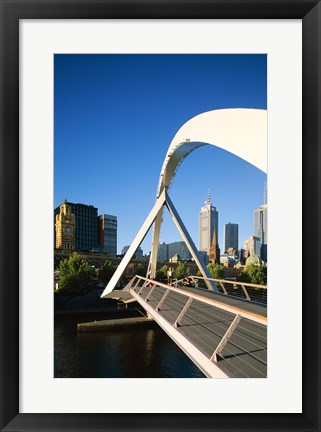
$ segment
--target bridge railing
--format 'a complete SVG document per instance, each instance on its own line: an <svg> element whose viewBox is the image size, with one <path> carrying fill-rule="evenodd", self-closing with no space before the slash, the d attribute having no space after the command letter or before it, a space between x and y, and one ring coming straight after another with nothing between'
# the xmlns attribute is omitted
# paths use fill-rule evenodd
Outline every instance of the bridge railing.
<svg viewBox="0 0 321 432"><path fill-rule="evenodd" d="M267 286L265 285L254 284L242 282L238 282L233 280L220 279L214 278L206 278L198 276L189 276L185 278L173 282L176 287L183 286L193 286L202 288L206 288L204 281L207 280L214 281L220 293L229 296L240 298L246 300L263 304L267 305Z"/></svg>
<svg viewBox="0 0 321 432"><path fill-rule="evenodd" d="M202 296L193 292L183 290L178 287L166 285L153 279L149 279L142 276L136 275L128 284L125 289L129 290L132 289L141 296L143 296L144 300L147 301L153 293L155 289L160 288L165 288L164 297L166 293L166 296L162 300L163 303L170 292L175 292L181 295L186 298L192 298L202 303L213 306L231 313L235 315L235 308L228 305L220 302L216 300ZM241 316L250 320L255 321L264 325L267 325L266 319L263 319L245 311L241 311L243 312L239 312Z"/></svg>

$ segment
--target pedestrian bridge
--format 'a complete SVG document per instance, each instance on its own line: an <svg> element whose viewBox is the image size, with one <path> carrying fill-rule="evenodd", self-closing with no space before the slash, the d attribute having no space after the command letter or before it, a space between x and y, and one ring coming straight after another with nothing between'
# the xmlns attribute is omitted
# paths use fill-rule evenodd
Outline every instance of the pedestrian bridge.
<svg viewBox="0 0 321 432"><path fill-rule="evenodd" d="M113 291L147 233L153 225L152 247L146 277L135 276L126 287L129 292L203 372L208 377L245 377L262 378L267 376L266 301L266 290L254 285L224 281L217 281L212 278L177 210L168 193L170 187L180 165L191 153L205 145L214 145L237 155L265 172L267 167L266 149L267 137L267 114L265 110L234 108L230 109L214 110L197 115L184 124L175 135L168 149L161 169L155 203L101 296L106 297ZM186 287L183 281L178 281L176 286L170 286L159 282L155 282L161 224L166 206L202 277L198 279L193 276L194 286ZM199 286L203 283L207 290ZM199 288L195 287L198 280Z"/></svg>
<svg viewBox="0 0 321 432"><path fill-rule="evenodd" d="M172 339L186 354L207 377L222 378L267 378L267 311L266 307L267 287L263 286L216 279L212 279L218 288L219 293L199 287L205 280L201 277L193 277L175 282L172 286L136 275L125 288Z"/></svg>

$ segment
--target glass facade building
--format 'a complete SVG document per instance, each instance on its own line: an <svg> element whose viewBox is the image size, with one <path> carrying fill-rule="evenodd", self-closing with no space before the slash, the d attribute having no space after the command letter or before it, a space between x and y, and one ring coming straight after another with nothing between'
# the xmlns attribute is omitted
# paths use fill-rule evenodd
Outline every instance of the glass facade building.
<svg viewBox="0 0 321 432"><path fill-rule="evenodd" d="M98 219L98 227L99 245L104 252L108 253L109 256L115 257L117 254L117 216L105 214L101 214Z"/></svg>
<svg viewBox="0 0 321 432"><path fill-rule="evenodd" d="M238 224L230 223L224 225L224 251L226 251L230 248L234 248L237 252L238 250L238 232L239 232L238 228Z"/></svg>
<svg viewBox="0 0 321 432"><path fill-rule="evenodd" d="M260 256L263 261L267 261L267 244L268 240L267 217L267 204L264 204L254 211L254 236L259 238L260 239L261 247Z"/></svg>

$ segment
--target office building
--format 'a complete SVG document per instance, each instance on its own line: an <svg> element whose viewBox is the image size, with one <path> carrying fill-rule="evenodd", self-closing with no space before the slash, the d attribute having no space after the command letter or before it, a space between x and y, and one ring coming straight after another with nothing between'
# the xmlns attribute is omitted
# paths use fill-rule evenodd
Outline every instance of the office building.
<svg viewBox="0 0 321 432"><path fill-rule="evenodd" d="M202 261L205 264L203 265L207 265L209 262L209 256L206 252L202 251L198 251L199 255L199 257Z"/></svg>
<svg viewBox="0 0 321 432"><path fill-rule="evenodd" d="M139 248L138 246L138 248L135 253L135 258L142 258L143 256L143 251L140 246ZM130 247L130 245L127 245L123 247L121 252L122 254L126 254Z"/></svg>
<svg viewBox="0 0 321 432"><path fill-rule="evenodd" d="M114 257L117 255L117 216L110 215L106 214L101 214L98 218L98 234L99 246L102 250L104 252L108 253L109 256Z"/></svg>
<svg viewBox="0 0 321 432"><path fill-rule="evenodd" d="M233 223L229 223L224 225L224 251L226 252L230 248L234 248L237 252L238 248L238 235L239 229L238 224Z"/></svg>
<svg viewBox="0 0 321 432"><path fill-rule="evenodd" d="M250 238L249 239L244 241L243 251L244 250L243 256L245 259L252 255L255 255L260 256L261 245L260 238L256 236L250 236Z"/></svg>
<svg viewBox="0 0 321 432"><path fill-rule="evenodd" d="M267 214L267 192L265 188L264 197L264 204L255 210L254 211L254 227L253 232L254 236L259 237L261 245L261 249L259 255L263 261L267 262L267 249L268 237Z"/></svg>
<svg viewBox="0 0 321 432"><path fill-rule="evenodd" d="M192 257L184 241L181 241L177 242L173 242L168 244L168 259L172 259L175 255L179 255L181 260L188 260Z"/></svg>
<svg viewBox="0 0 321 432"><path fill-rule="evenodd" d="M78 203L72 203L65 200L65 204L71 207L70 208L71 213L75 215L75 247L77 251L86 250L92 250L98 248L98 209L91 205L82 204ZM55 218L60 212L60 206L54 210Z"/></svg>
<svg viewBox="0 0 321 432"><path fill-rule="evenodd" d="M254 236L259 237L262 244L267 244L267 205L263 205L258 208L258 209L254 210L254 231L253 229Z"/></svg>
<svg viewBox="0 0 321 432"><path fill-rule="evenodd" d="M163 242L164 243L159 244L158 249L158 261L160 262L164 261L168 261L168 246L167 244Z"/></svg>
<svg viewBox="0 0 321 432"><path fill-rule="evenodd" d="M173 242L168 244L164 243L159 244L158 249L158 261L167 261L171 260L174 256L179 255L180 259L183 260L188 260L192 258L192 256L187 247L184 241L181 241L177 242Z"/></svg>
<svg viewBox="0 0 321 432"><path fill-rule="evenodd" d="M243 248L243 254L242 254L244 259L246 259L250 254L250 248L249 241L248 239L244 241Z"/></svg>
<svg viewBox="0 0 321 432"><path fill-rule="evenodd" d="M199 216L199 250L207 253L208 257L210 254L210 250L213 238L214 230L215 230L217 238L216 241L219 245L218 232L218 213L215 207L212 205L210 193L208 192L207 200L206 201L204 207L202 207Z"/></svg>

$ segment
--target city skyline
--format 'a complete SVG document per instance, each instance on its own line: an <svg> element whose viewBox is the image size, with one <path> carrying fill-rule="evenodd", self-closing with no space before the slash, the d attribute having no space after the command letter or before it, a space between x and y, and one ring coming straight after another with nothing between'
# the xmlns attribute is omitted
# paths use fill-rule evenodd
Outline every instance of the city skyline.
<svg viewBox="0 0 321 432"><path fill-rule="evenodd" d="M214 109L237 107L266 109L266 55L55 55L55 207L62 203L65 197L70 201L92 205L99 208L99 212L116 215L118 220L118 236L117 253L132 241L155 199L159 173L168 147L177 130L188 120L199 113ZM239 225L239 238L240 244L253 233L253 211L264 203L264 187L266 175L243 160L219 148L206 146L191 154L181 166L169 193L193 239L198 248L198 215L210 188L213 204L220 214L218 234L220 247L222 248L223 226L230 221ZM169 243L181 240L180 235L165 211L160 241ZM151 238L150 233L141 245L145 253L150 252Z"/></svg>

